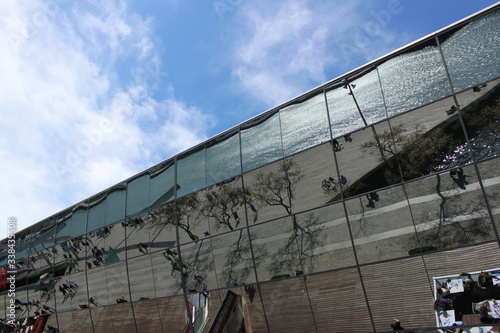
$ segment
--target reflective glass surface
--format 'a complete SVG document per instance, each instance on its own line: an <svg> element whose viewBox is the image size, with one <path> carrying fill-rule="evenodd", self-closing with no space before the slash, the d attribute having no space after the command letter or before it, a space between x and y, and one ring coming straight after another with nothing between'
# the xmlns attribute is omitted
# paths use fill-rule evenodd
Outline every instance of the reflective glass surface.
<svg viewBox="0 0 500 333"><path fill-rule="evenodd" d="M160 205L165 202L174 199L174 168L173 161L167 161L156 168L150 171L149 203L149 206L155 207Z"/></svg>
<svg viewBox="0 0 500 333"><path fill-rule="evenodd" d="M177 182L178 186L177 193L177 197L192 193L206 186L206 176L205 149L200 149L178 159L177 164Z"/></svg>
<svg viewBox="0 0 500 333"><path fill-rule="evenodd" d="M241 132L241 144L243 164L243 171L245 172L276 160L283 156L279 113L276 113L271 116L257 119L250 123L243 126Z"/></svg>
<svg viewBox="0 0 500 333"><path fill-rule="evenodd" d="M237 175L241 172L240 149L240 145L239 134L236 132L232 132L227 134L223 137L207 144L206 153L206 162L207 184L208 185L214 184L225 180Z"/></svg>
<svg viewBox="0 0 500 333"><path fill-rule="evenodd" d="M127 185L127 204L126 208L127 212L127 216L137 213L143 210L148 207L149 197L148 199L149 189L149 174L147 174L130 181Z"/></svg>

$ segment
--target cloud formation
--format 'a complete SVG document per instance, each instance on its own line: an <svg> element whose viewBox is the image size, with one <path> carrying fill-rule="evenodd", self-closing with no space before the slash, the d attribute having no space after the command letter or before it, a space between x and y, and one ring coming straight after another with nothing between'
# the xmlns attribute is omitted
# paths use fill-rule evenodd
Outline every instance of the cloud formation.
<svg viewBox="0 0 500 333"><path fill-rule="evenodd" d="M172 87L164 79L161 72L161 64L153 42L153 18L144 19L130 11L123 1L106 1L104 5L97 1L79 2L68 0L47 2L41 1L14 1L0 2L0 43L3 47L0 64L0 129L0 175L7 180L0 193L0 210L5 221L9 216L17 216L21 229L81 200L205 139L208 127L213 123L213 118L194 106L187 105L175 97ZM6 227L0 230L0 238L6 237Z"/></svg>

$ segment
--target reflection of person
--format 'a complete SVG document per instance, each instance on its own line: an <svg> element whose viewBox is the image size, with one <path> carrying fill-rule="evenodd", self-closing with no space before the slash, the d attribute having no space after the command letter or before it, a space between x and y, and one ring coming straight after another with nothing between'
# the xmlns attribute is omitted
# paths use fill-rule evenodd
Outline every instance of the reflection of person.
<svg viewBox="0 0 500 333"><path fill-rule="evenodd" d="M124 296L120 296L122 297L116 299L116 302L119 303L125 303L128 301L126 300L125 300Z"/></svg>
<svg viewBox="0 0 500 333"><path fill-rule="evenodd" d="M437 311L438 311L438 307L441 307L443 311L452 310L453 308L451 301L446 299L439 299L434 302L434 310Z"/></svg>
<svg viewBox="0 0 500 333"><path fill-rule="evenodd" d="M393 319L395 322L391 324L391 329L392 327L393 331L398 331L403 330L405 329L401 326L401 322L397 319L395 318Z"/></svg>
<svg viewBox="0 0 500 333"><path fill-rule="evenodd" d="M436 289L437 293L443 297L444 298L448 298L450 295L450 290L446 283L442 283L440 287L439 285Z"/></svg>

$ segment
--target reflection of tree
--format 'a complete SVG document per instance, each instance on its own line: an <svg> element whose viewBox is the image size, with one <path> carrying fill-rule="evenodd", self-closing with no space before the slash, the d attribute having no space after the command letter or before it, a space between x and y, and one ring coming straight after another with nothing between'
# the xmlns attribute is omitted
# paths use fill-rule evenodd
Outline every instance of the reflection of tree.
<svg viewBox="0 0 500 333"><path fill-rule="evenodd" d="M186 232L192 240L199 240L198 236L193 234L192 229L194 223L196 210L198 203L196 192L177 199L175 205L173 202L167 203L151 214L152 221L151 225L155 227L163 227L169 225L176 226L175 216L176 217L175 210L177 205L177 211L178 227Z"/></svg>
<svg viewBox="0 0 500 333"><path fill-rule="evenodd" d="M486 214L485 209L481 201L475 202L468 201L468 205L464 206L463 198L459 196L444 196L441 190L441 174L436 175L436 192L441 200L439 204L440 209L438 225L434 225L432 229L420 232L419 237L422 245L427 246L433 246L437 248L444 248L488 240L491 238L491 226L487 217L483 218Z"/></svg>
<svg viewBox="0 0 500 333"><path fill-rule="evenodd" d="M300 169L296 163L290 158L279 161L279 167L277 171L261 172L257 172L253 194L256 199L264 205L275 206L282 206L290 216L292 213L292 201L296 185L303 177Z"/></svg>
<svg viewBox="0 0 500 333"><path fill-rule="evenodd" d="M219 224L227 226L231 231L238 227L240 220L237 210L244 202L243 190L239 187L234 187L229 183L225 183L215 186L215 190L206 190L204 200L200 208L200 212L204 217L211 218L218 222ZM249 197L249 193L245 194Z"/></svg>
<svg viewBox="0 0 500 333"><path fill-rule="evenodd" d="M418 124L415 127L414 131L409 133L404 124L393 126L391 131L386 131L378 136L378 141L373 140L364 143L362 147L366 150L381 150L393 158L386 161L392 168L397 162L396 156L398 157L406 177L412 178L433 172L438 165L442 162L444 157L457 145L457 141L453 135L445 133L442 129L436 129L428 132L425 127ZM386 162L382 158L380 162Z"/></svg>
<svg viewBox="0 0 500 333"><path fill-rule="evenodd" d="M243 228L239 232L238 238L232 249L226 253L226 262L223 274L225 280L225 284L228 286L234 284L239 284L245 281L252 272L253 268L253 261L249 243L245 233L247 232ZM257 254L254 250L254 254L256 260L260 259L262 256ZM243 267L236 269L236 265L243 265ZM233 233L230 237L234 237Z"/></svg>

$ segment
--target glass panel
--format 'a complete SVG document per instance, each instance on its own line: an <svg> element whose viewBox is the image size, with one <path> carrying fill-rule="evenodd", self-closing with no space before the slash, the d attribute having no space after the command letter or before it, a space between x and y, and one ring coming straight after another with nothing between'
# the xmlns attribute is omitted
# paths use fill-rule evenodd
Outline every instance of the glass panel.
<svg viewBox="0 0 500 333"><path fill-rule="evenodd" d="M110 318L113 322L113 325L115 332L136 332L136 329L131 304L119 304L110 307Z"/></svg>
<svg viewBox="0 0 500 333"><path fill-rule="evenodd" d="M249 220L253 220L253 223L261 222L287 215L292 213L292 206L296 200L294 196L302 181L303 177L303 171L297 163L295 157L289 157L251 172L244 175L244 182L246 186L246 201L249 207L248 214Z"/></svg>
<svg viewBox="0 0 500 333"><path fill-rule="evenodd" d="M182 280L181 277L181 271L185 273L185 267L183 267L179 260L177 250L176 248L169 248L151 254L151 259L153 267L153 271L155 287L157 293L156 297L161 297L182 294L183 291L181 285Z"/></svg>
<svg viewBox="0 0 500 333"><path fill-rule="evenodd" d="M241 136L243 167L243 171L245 172L271 162L277 160L283 156L281 136L279 113L275 113L274 115L266 115L242 127Z"/></svg>
<svg viewBox="0 0 500 333"><path fill-rule="evenodd" d="M139 333L159 332L167 331L167 329L163 330L162 324L160 318L156 300L145 300L141 301L134 301L133 305L135 320L137 325L137 329Z"/></svg>
<svg viewBox="0 0 500 333"><path fill-rule="evenodd" d="M285 157L329 140L328 122L324 95L321 93L303 102L291 105L280 110L281 127L283 138L283 146Z"/></svg>
<svg viewBox="0 0 500 333"><path fill-rule="evenodd" d="M220 288L236 285L244 283L246 284L255 282L255 276L253 263L249 243L247 229L242 229L229 233L210 238L212 245L213 253L218 286Z"/></svg>
<svg viewBox="0 0 500 333"><path fill-rule="evenodd" d="M108 299L106 279L105 268L104 266L100 266L89 270L87 270L87 275L89 294L89 307L93 309L97 303L100 307L110 304Z"/></svg>
<svg viewBox="0 0 500 333"><path fill-rule="evenodd" d="M241 178L238 176L221 183L211 186L204 191L200 193L199 209L200 215L210 222L207 231L202 234L206 237L246 226L244 206L244 195L241 184Z"/></svg>
<svg viewBox="0 0 500 333"><path fill-rule="evenodd" d="M421 249L427 250L441 249L490 240L494 238L491 222L488 215L483 197L473 167L469 167L456 169L446 173L437 174L433 177L419 180L408 184L407 189L413 217L416 225Z"/></svg>
<svg viewBox="0 0 500 333"><path fill-rule="evenodd" d="M148 197L149 193L149 174L146 174L129 182L127 186L128 190L127 194L127 216L137 213L143 210L148 207L148 203L149 199Z"/></svg>
<svg viewBox="0 0 500 333"><path fill-rule="evenodd" d="M355 265L355 260L347 223L342 203L333 205L296 215L296 220L298 228L297 241L304 271L304 273L311 273Z"/></svg>
<svg viewBox="0 0 500 333"><path fill-rule="evenodd" d="M141 257L130 259L128 261L128 269L130 285L132 297L132 302L141 302L150 299L155 299L156 295L154 282L152 264L150 255L146 255Z"/></svg>
<svg viewBox="0 0 500 333"><path fill-rule="evenodd" d="M298 249L299 240L304 237L304 232L300 229L298 225L294 225L292 217L287 217L276 221L261 224L250 228L250 232L256 268L259 277L259 281L265 281L288 276L295 276L297 272L302 272L303 268L300 261L300 255Z"/></svg>
<svg viewBox="0 0 500 333"><path fill-rule="evenodd" d="M369 128L350 134L341 147L336 149L336 153L339 169L340 177L333 175L334 180L330 180L333 187L341 188L344 192L344 197L352 196L363 193L368 193L387 186L401 182L401 178L398 165L392 152L388 152L389 148L392 144L389 125L387 122L382 122ZM340 200L340 194L339 192L332 200Z"/></svg>
<svg viewBox="0 0 500 333"><path fill-rule="evenodd" d="M350 89L349 91L353 100L359 107L367 123L368 124L372 124L387 118L387 113L385 107L378 75L377 70L373 69L365 73L360 77L350 81Z"/></svg>
<svg viewBox="0 0 500 333"><path fill-rule="evenodd" d="M177 164L177 182L178 186L177 195L178 198L182 196L196 191L205 187L206 186L205 153L205 149L200 149L197 151L190 152L189 154L178 159Z"/></svg>
<svg viewBox="0 0 500 333"><path fill-rule="evenodd" d="M207 185L215 184L240 174L241 170L240 159L240 145L238 132L227 133L223 138L217 138L215 142L208 143L206 150L207 176Z"/></svg>
<svg viewBox="0 0 500 333"><path fill-rule="evenodd" d="M435 288L430 285L423 259L421 256L360 267L363 278L364 284L377 331L387 331L390 324L394 323L393 318L397 318L401 320L401 325L406 329L414 329L418 327L431 327L436 325L436 321L435 312L432 306L434 300L433 295L429 290ZM400 292L404 289L404 293Z"/></svg>
<svg viewBox="0 0 500 333"><path fill-rule="evenodd" d="M58 221L56 227L56 242L59 243L67 241L72 238L71 237L71 208L66 211L62 213L58 216Z"/></svg>
<svg viewBox="0 0 500 333"><path fill-rule="evenodd" d="M488 83L460 93L457 97L471 144L471 149L475 156L476 160L480 160L493 157L500 155L500 105L498 102L500 95L500 79Z"/></svg>
<svg viewBox="0 0 500 333"><path fill-rule="evenodd" d="M174 197L174 166L173 161L168 161L158 166L158 168L150 171L150 178L149 207L153 206L156 207L164 202L172 200Z"/></svg>
<svg viewBox="0 0 500 333"><path fill-rule="evenodd" d="M373 328L371 323L367 305L364 296L362 286L357 269L352 268L342 270L307 276L306 285L318 332L325 332L340 333L352 331L355 322L356 332L373 332ZM286 293L286 290L279 293L281 294ZM279 307L275 310L279 311Z"/></svg>
<svg viewBox="0 0 500 333"><path fill-rule="evenodd" d="M215 271L214 268L214 262L210 240L201 240L201 241L184 245L181 248L182 261L185 266L186 278L186 289L190 292L200 292L207 288L213 289L217 288Z"/></svg>
<svg viewBox="0 0 500 333"><path fill-rule="evenodd" d="M175 207L173 201L162 206L151 212L149 221L148 225L150 229L151 237L151 242L150 244L152 248L159 249L173 247L176 245L176 232L175 225L176 227L175 216Z"/></svg>
<svg viewBox="0 0 500 333"><path fill-rule="evenodd" d="M181 244L187 242L196 241L201 238L208 229L207 219L201 215L199 211L200 207L200 203L199 198L200 192L196 192L185 196L176 200L177 216L178 221L177 225L179 229L179 241ZM175 215L171 213L165 214L171 219L171 223L175 223L173 220Z"/></svg>
<svg viewBox="0 0 500 333"><path fill-rule="evenodd" d="M423 107L390 120L392 137L393 141L384 139L381 141L385 151L391 156L397 155L402 169L404 178L409 179L451 168L460 165L470 163L469 153L461 146L465 141L463 131L457 113L450 111L454 101L450 98ZM386 137L385 131L382 137Z"/></svg>
<svg viewBox="0 0 500 333"><path fill-rule="evenodd" d="M290 186L285 182L285 188L290 188L293 199L292 202L292 212L298 212L326 204L339 193L340 188L334 189L333 186L327 186L328 179L337 175L331 144L329 142L297 154L288 160L296 165L289 169L290 181L299 180Z"/></svg>
<svg viewBox="0 0 500 333"><path fill-rule="evenodd" d="M440 37L441 48L450 74L454 89L457 91L471 87L477 84L494 78L500 76L500 65L498 61L498 55L500 51L500 37L498 33L500 29L500 10L496 10L465 25L458 30Z"/></svg>
<svg viewBox="0 0 500 333"><path fill-rule="evenodd" d="M332 133L333 137L343 136L350 132L354 131L365 126L366 119L364 116L363 110L357 108L352 95L349 90L345 90L350 86L341 84L336 86L334 89L326 92L330 119L330 123L332 128Z"/></svg>
<svg viewBox="0 0 500 333"><path fill-rule="evenodd" d="M450 88L439 51L433 39L422 43L403 53L385 62L378 67L380 78L389 116L393 116L436 100L451 94Z"/></svg>
<svg viewBox="0 0 500 333"><path fill-rule="evenodd" d="M31 250L30 248L30 253L32 253L42 249L51 247L54 243L54 237L56 229L56 218L50 218L39 224L32 226L33 239L30 242Z"/></svg>
<svg viewBox="0 0 500 333"><path fill-rule="evenodd" d="M79 323L75 323L73 319L73 315L72 312L64 312L62 313L58 313L57 315L57 319L56 321L56 316L49 316L49 319L53 319L53 323L51 324L47 323L47 325L50 325L56 327L62 332L76 332L80 330L76 329L79 327ZM57 323L58 321L59 325L58 327ZM88 312L87 310L87 314L88 316Z"/></svg>
<svg viewBox="0 0 500 333"><path fill-rule="evenodd" d="M478 167L485 190L486 195L494 220L496 224L497 231L500 231L500 170L498 167L499 163L499 159L498 158L485 162L479 163Z"/></svg>
<svg viewBox="0 0 500 333"><path fill-rule="evenodd" d="M96 197L89 200L89 208L90 206L88 221L88 231L92 231L104 226L106 213L106 196L107 195L103 194L97 197Z"/></svg>
<svg viewBox="0 0 500 333"><path fill-rule="evenodd" d="M91 313L94 331L95 332L119 332L114 330L114 322L115 321L111 320L110 307L95 307L91 303Z"/></svg>
<svg viewBox="0 0 500 333"><path fill-rule="evenodd" d="M120 222L106 227L101 231L101 235L104 239L104 247L102 248L98 246L92 252L99 262L106 264L112 264L121 261L123 262L126 258L125 252L126 248L124 224Z"/></svg>
<svg viewBox="0 0 500 333"><path fill-rule="evenodd" d="M127 219L125 231L127 236L127 255L129 259L139 256L143 256L147 254L151 251L150 246L149 234L150 224L150 220L147 211L143 213Z"/></svg>
<svg viewBox="0 0 500 333"><path fill-rule="evenodd" d="M182 332L186 325L186 311L187 313L186 307L183 296L178 297L172 297L159 299L157 300L160 317L162 325L164 332Z"/></svg>
<svg viewBox="0 0 500 333"><path fill-rule="evenodd" d="M365 197L354 198L346 202L346 206L359 264L406 256L408 256L410 250L418 247L417 238L415 232L415 228L412 222L412 216L402 187L397 186L383 191L373 192Z"/></svg>
<svg viewBox="0 0 500 333"><path fill-rule="evenodd" d="M71 236L73 237L77 237L85 234L87 225L87 211L88 213L87 207L87 203L82 203L79 207L74 209L71 218Z"/></svg>
<svg viewBox="0 0 500 333"><path fill-rule="evenodd" d="M261 284L262 297L270 331L273 332L308 332L315 331L315 325L310 304L308 297L308 292L306 292L305 282L303 278L297 278L293 279L283 280Z"/></svg>
<svg viewBox="0 0 500 333"><path fill-rule="evenodd" d="M73 314L73 320L75 324L75 332L90 333L94 332L92 326L90 311L89 309L83 309L81 310L71 312L72 316ZM61 330L61 332L67 332L62 330Z"/></svg>
<svg viewBox="0 0 500 333"><path fill-rule="evenodd" d="M115 222L125 217L126 194L125 185L118 185L111 189L106 201L106 221L105 225L110 223Z"/></svg>

